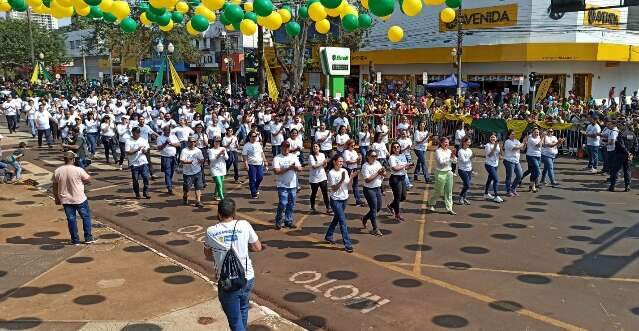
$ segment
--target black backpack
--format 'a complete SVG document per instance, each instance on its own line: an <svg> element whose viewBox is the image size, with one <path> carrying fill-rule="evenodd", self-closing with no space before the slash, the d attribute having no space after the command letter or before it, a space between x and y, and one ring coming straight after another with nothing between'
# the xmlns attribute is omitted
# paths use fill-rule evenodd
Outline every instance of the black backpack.
<svg viewBox="0 0 639 331"><path fill-rule="evenodd" d="M220 274L218 281L218 287L221 291L228 292L233 292L242 289L246 285L247 281L244 267L243 267L239 258L232 245L232 243L235 238L236 226L239 221L236 221L231 238L231 245L229 250L228 250L222 263Z"/></svg>

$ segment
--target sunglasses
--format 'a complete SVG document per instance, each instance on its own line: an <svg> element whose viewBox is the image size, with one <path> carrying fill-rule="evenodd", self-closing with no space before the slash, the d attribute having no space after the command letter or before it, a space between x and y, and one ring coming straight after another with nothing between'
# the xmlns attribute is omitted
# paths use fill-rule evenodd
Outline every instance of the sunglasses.
<svg viewBox="0 0 639 331"><path fill-rule="evenodd" d="M376 154L372 154L368 157L377 158L377 155Z"/></svg>

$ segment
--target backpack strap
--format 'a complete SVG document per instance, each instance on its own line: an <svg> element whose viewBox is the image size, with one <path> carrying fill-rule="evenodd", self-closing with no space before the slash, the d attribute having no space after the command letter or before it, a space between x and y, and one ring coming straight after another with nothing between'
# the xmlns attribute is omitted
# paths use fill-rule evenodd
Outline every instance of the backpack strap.
<svg viewBox="0 0 639 331"><path fill-rule="evenodd" d="M239 220L234 220L236 221L234 227L232 235L232 239L235 238L236 229L237 225L239 222ZM245 272L249 271L248 270L248 253L245 259ZM233 249L232 244L233 246L233 240L231 241L231 245L229 249L229 250Z"/></svg>

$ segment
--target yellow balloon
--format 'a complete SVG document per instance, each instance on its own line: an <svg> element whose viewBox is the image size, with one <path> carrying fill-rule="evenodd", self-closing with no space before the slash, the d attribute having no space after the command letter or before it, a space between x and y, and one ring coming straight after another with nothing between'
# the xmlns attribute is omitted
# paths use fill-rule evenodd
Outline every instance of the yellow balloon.
<svg viewBox="0 0 639 331"><path fill-rule="evenodd" d="M146 14L146 12L142 12L139 19L141 23L145 26L147 26L151 25L152 22L149 20Z"/></svg>
<svg viewBox="0 0 639 331"><path fill-rule="evenodd" d="M240 5L242 1L243 0L231 0L231 3L238 5Z"/></svg>
<svg viewBox="0 0 639 331"><path fill-rule="evenodd" d="M63 7L58 4L55 5L54 6L52 2L51 14L54 18L59 19L70 17L72 16L74 11L73 7L69 6L70 7Z"/></svg>
<svg viewBox="0 0 639 331"><path fill-rule="evenodd" d="M381 20L385 22L389 20L391 16L392 15L386 15L388 16L380 17Z"/></svg>
<svg viewBox="0 0 639 331"><path fill-rule="evenodd" d="M281 17L282 21L282 23L288 23L291 19L291 12L286 9L279 9L278 12Z"/></svg>
<svg viewBox="0 0 639 331"><path fill-rule="evenodd" d="M456 11L451 8L444 8L440 13L440 20L445 23L450 23L454 21L456 16Z"/></svg>
<svg viewBox="0 0 639 331"><path fill-rule="evenodd" d="M325 8L325 10L328 16L333 17L338 17L343 10L348 5L346 1L344 1L346 0L342 1L338 7L332 9L328 8Z"/></svg>
<svg viewBox="0 0 639 331"><path fill-rule="evenodd" d="M84 7L82 7L80 8L76 7L75 9L77 14L81 16L87 16L90 12L90 7L88 6Z"/></svg>
<svg viewBox="0 0 639 331"><path fill-rule="evenodd" d="M160 8L165 7L163 1L161 0L150 0L149 3L152 7L156 8Z"/></svg>
<svg viewBox="0 0 639 331"><path fill-rule="evenodd" d="M57 4L61 6L62 7L67 7L72 6L72 4L70 0L56 0Z"/></svg>
<svg viewBox="0 0 639 331"><path fill-rule="evenodd" d="M33 8L38 7L42 5L42 0L28 0L27 3ZM0 3L4 3L6 1L0 1ZM8 4L8 1L7 2Z"/></svg>
<svg viewBox="0 0 639 331"><path fill-rule="evenodd" d="M177 2L177 0L161 0L164 7L168 8L167 9L175 6Z"/></svg>
<svg viewBox="0 0 639 331"><path fill-rule="evenodd" d="M129 15L131 11L128 3L125 1L117 0L119 1L114 1L111 7L111 14L112 14L116 17L118 21L120 21Z"/></svg>
<svg viewBox="0 0 639 331"><path fill-rule="evenodd" d="M256 23L249 19L243 19L240 24L240 31L246 36L252 36L257 31L257 27Z"/></svg>
<svg viewBox="0 0 639 331"><path fill-rule="evenodd" d="M112 0L102 0L99 5L99 7L102 11L106 13L110 12L114 1Z"/></svg>
<svg viewBox="0 0 639 331"><path fill-rule="evenodd" d="M327 14L324 6L318 1L311 4L308 8L308 14L313 21L317 22L322 20L326 18Z"/></svg>
<svg viewBox="0 0 639 331"><path fill-rule="evenodd" d="M392 42L398 42L402 40L404 35L404 32L402 28L398 26L391 26L388 31L387 35L388 39Z"/></svg>
<svg viewBox="0 0 639 331"><path fill-rule="evenodd" d="M253 10L253 4L252 2L248 2L244 4L244 10L247 12L252 12Z"/></svg>
<svg viewBox="0 0 639 331"><path fill-rule="evenodd" d="M421 0L403 0L402 5L402 9L405 14L410 17L416 16L421 12L422 8L422 4Z"/></svg>
<svg viewBox="0 0 639 331"><path fill-rule="evenodd" d="M9 5L8 0L0 0L0 12L7 12L11 10L12 8L10 4Z"/></svg>
<svg viewBox="0 0 639 331"><path fill-rule="evenodd" d="M209 22L214 22L216 18L216 17L215 13L203 5L199 5L195 10L195 14L198 14L203 16L206 17Z"/></svg>
<svg viewBox="0 0 639 331"><path fill-rule="evenodd" d="M232 24L227 25L225 26L226 30L230 32L235 31L235 29Z"/></svg>
<svg viewBox="0 0 639 331"><path fill-rule="evenodd" d="M181 1L175 5L175 9L179 12L183 14L187 13L189 9L188 3Z"/></svg>
<svg viewBox="0 0 639 331"><path fill-rule="evenodd" d="M266 27L269 29L274 31L279 29L281 26L283 21L282 18L278 12L274 11L270 14L270 15L265 18Z"/></svg>
<svg viewBox="0 0 639 331"><path fill-rule="evenodd" d="M213 11L221 9L224 5L224 0L203 0L202 3L208 8Z"/></svg>
<svg viewBox="0 0 639 331"><path fill-rule="evenodd" d="M190 21L189 21L186 26L186 29L189 34L193 36L200 36L200 32L199 32L194 29L193 28Z"/></svg>
<svg viewBox="0 0 639 331"><path fill-rule="evenodd" d="M330 23L326 18L315 23L315 28L317 32L321 34L325 34L329 32L330 30Z"/></svg>
<svg viewBox="0 0 639 331"><path fill-rule="evenodd" d="M90 6L85 2L82 0L72 0L72 4L73 6L76 10L80 8L85 8Z"/></svg>
<svg viewBox="0 0 639 331"><path fill-rule="evenodd" d="M441 5L445 3L445 0L430 0L431 4L431 5L436 6L437 6Z"/></svg>
<svg viewBox="0 0 639 331"><path fill-rule="evenodd" d="M340 16L340 18L344 18L346 15L351 14L358 16L359 15L357 10L354 6L350 5L348 5L341 11Z"/></svg>
<svg viewBox="0 0 639 331"><path fill-rule="evenodd" d="M369 9L369 0L360 0L361 5L366 9ZM423 0L426 1L430 1L428 0Z"/></svg>
<svg viewBox="0 0 639 331"><path fill-rule="evenodd" d="M160 26L159 29L165 32L171 31L172 30L174 26L174 22L172 20L165 26Z"/></svg>

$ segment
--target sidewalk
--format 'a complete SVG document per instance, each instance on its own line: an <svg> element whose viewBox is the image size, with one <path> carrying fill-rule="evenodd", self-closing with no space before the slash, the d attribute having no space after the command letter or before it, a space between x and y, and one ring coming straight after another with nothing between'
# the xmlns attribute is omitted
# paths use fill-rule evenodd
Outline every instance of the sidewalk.
<svg viewBox="0 0 639 331"><path fill-rule="evenodd" d="M1 185L3 193L0 197L0 280L0 330L30 329L45 330L228 330L226 319L220 307L214 285L167 258L100 224L95 224L93 234L99 241L95 245L69 246L66 220L60 206L56 206L49 197L33 187L22 185ZM249 330L304 330L266 308L253 305L249 313Z"/></svg>

